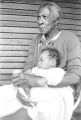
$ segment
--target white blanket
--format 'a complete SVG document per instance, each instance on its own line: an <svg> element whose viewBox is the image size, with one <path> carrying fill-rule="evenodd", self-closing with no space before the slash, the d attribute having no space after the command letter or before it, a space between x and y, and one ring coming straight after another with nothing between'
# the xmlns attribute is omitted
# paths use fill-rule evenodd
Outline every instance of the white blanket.
<svg viewBox="0 0 81 120"><path fill-rule="evenodd" d="M34 108L29 108L28 110L29 114L33 120L71 120L71 118L72 116L74 103L72 89L69 87L65 87L67 88L45 88L41 90L41 88L33 88L31 91L31 97L32 101L37 102L37 106L32 107Z"/></svg>
<svg viewBox="0 0 81 120"><path fill-rule="evenodd" d="M22 105L16 97L17 93L17 88L12 85L3 85L5 86L0 86L0 117L3 117L4 116L15 112L22 107Z"/></svg>

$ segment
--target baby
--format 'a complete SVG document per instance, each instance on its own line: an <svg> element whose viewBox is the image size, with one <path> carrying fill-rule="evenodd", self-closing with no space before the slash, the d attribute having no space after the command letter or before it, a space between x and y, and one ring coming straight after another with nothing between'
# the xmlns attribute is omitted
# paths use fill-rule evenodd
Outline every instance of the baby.
<svg viewBox="0 0 81 120"><path fill-rule="evenodd" d="M42 86L43 88L46 87L50 87L55 86L59 83L60 83L63 77L65 72L64 71L64 70L58 67L60 65L60 61L61 61L60 55L57 49L53 48L46 48L42 50L40 54L38 59L37 66L32 69L32 70L30 69L25 72L27 74L33 74L37 76L40 76L42 80L46 82L43 82L43 84L41 83L42 84L41 91L42 93ZM29 91L29 93L25 92L28 94L26 95L22 88L20 88L18 93L18 97L21 102L25 104L26 104L26 101L28 105L28 102L32 101L31 97L32 97L30 94L30 91L32 91L31 93L33 93L34 88L26 88L27 91ZM42 81L38 81L41 82L42 82ZM37 95L37 90L36 93ZM23 94L20 94L21 93Z"/></svg>

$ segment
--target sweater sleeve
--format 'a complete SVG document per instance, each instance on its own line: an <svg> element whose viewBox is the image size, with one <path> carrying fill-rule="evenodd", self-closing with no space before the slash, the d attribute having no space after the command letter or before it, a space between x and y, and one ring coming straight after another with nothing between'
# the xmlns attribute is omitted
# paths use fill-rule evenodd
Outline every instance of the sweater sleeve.
<svg viewBox="0 0 81 120"><path fill-rule="evenodd" d="M30 44L29 54L28 52L28 57L26 58L26 62L24 68L24 70L31 69L33 68L36 61L35 61L37 54L36 56L37 52L36 54L37 48L37 39L33 39L32 42L31 46Z"/></svg>
<svg viewBox="0 0 81 120"><path fill-rule="evenodd" d="M78 38L75 34L71 33L69 33L69 37L67 37L68 39L66 47L67 55L67 62L66 60L67 65L66 66L67 70L65 76L64 76L62 81L59 85L59 86L63 86L61 87L71 85L75 85L80 83L81 73L81 56L80 43Z"/></svg>

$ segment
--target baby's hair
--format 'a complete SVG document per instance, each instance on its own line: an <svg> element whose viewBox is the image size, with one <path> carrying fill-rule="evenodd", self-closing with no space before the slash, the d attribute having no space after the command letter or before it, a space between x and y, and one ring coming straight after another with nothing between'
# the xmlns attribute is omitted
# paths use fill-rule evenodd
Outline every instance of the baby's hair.
<svg viewBox="0 0 81 120"><path fill-rule="evenodd" d="M58 67L59 66L61 61L61 57L59 51L55 48L50 48L48 47L43 49L42 48L41 53L47 51L48 51L50 59L54 59L55 57L56 61L56 67Z"/></svg>

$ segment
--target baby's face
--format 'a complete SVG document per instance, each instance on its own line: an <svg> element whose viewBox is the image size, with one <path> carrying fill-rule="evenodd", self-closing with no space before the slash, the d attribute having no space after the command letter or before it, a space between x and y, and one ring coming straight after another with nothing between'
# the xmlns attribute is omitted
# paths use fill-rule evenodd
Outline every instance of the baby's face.
<svg viewBox="0 0 81 120"><path fill-rule="evenodd" d="M45 51L41 53L39 57L37 65L39 68L48 69L52 67L53 66L53 62L52 61L54 60L50 59L48 51Z"/></svg>

